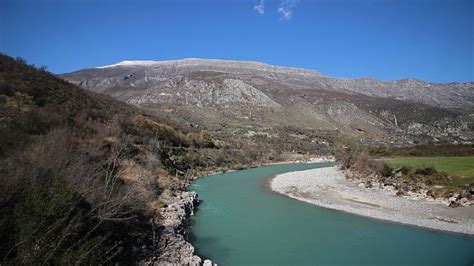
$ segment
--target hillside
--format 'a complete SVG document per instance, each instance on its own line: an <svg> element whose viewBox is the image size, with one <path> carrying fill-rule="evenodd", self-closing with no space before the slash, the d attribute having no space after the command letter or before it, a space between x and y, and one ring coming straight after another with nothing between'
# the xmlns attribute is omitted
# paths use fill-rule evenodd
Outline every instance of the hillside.
<svg viewBox="0 0 474 266"><path fill-rule="evenodd" d="M259 134L271 143L271 139L306 139L308 143L331 142L336 134L343 133L359 136L368 144L399 145L434 142L472 143L474 122L474 83L435 84L412 79L393 81L380 81L369 78L356 79L332 78L310 70L274 66L256 62L192 59L170 61L125 61L112 65L82 70L59 76L89 90L107 94L116 98L185 123L208 128L215 134L224 138ZM296 150L292 147L286 150Z"/></svg>
<svg viewBox="0 0 474 266"><path fill-rule="evenodd" d="M15 59L0 53L0 191L0 233L2 240L0 247L0 256L6 264L70 264L74 263L97 264L119 262L128 264L143 261L152 261L164 263L180 263L193 258L193 249L183 238L183 223L192 210L185 207L196 200L195 195L190 192L184 192L189 179L202 172L261 163L261 155L268 151L263 147L246 148L248 144L243 144L242 149L233 149L224 142L217 140L205 130L183 126L145 112L107 96L84 90L57 77L44 70L27 65L22 58ZM183 258L175 256L176 252Z"/></svg>

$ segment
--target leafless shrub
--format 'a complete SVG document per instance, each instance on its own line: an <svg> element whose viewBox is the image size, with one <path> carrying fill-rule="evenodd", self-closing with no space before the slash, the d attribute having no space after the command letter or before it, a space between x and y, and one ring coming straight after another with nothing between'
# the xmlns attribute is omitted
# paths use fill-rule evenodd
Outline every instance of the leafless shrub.
<svg viewBox="0 0 474 266"><path fill-rule="evenodd" d="M354 169L360 173L365 173L369 172L371 168L370 165L372 160L368 153L366 152L362 152L358 154L355 160L354 167Z"/></svg>
<svg viewBox="0 0 474 266"><path fill-rule="evenodd" d="M32 202L24 207L11 206L15 209L19 225L24 227L32 222L27 220L23 221L20 217L38 217L36 221L26 230L27 234L20 234L12 245L5 250L5 258L10 257L13 251L23 263L47 262L57 255L60 250L62 255L79 248L83 251L82 255L74 260L80 261L88 258L91 254L99 251L103 253L103 246L108 240L107 234L96 239L97 230L106 222L117 222L126 221L136 217L131 206L136 200L136 184L123 184L120 178L123 173L122 164L128 153L126 145L112 147L109 151L107 157L96 163L91 163L90 158L79 150L74 133L66 129L56 129L45 135L37 137L31 145L23 151L19 151L6 160L6 165L2 165L2 172L7 174L0 176L2 190L9 193L1 193L0 204L6 205L10 202ZM109 257L116 253L114 244L107 243L110 249ZM64 251L64 245L75 238L75 244ZM30 213L23 213L23 211L31 211L32 205L38 211L37 215ZM80 207L85 198L90 207ZM78 238L76 231L85 226ZM55 217L47 214L57 213Z"/></svg>
<svg viewBox="0 0 474 266"><path fill-rule="evenodd" d="M356 139L349 136L341 135L335 140L334 152L335 158L338 165L343 169L348 169L353 166L363 149L360 142ZM366 158L361 158L364 159Z"/></svg>

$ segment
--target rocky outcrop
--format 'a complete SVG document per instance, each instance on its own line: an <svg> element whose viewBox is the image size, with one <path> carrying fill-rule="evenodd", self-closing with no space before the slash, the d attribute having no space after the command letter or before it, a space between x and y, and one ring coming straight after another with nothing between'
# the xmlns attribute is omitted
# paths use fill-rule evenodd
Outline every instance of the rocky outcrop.
<svg viewBox="0 0 474 266"><path fill-rule="evenodd" d="M158 256L153 257L148 264L155 265L216 265L212 261L208 260L203 261L201 258L194 254L194 247L186 240L185 236L187 232L190 217L194 215L194 210L199 201L197 193L193 192L182 192L169 199L169 204L161 209L161 215L159 222L155 221L158 226L157 232L160 237L157 240L158 246L156 247Z"/></svg>

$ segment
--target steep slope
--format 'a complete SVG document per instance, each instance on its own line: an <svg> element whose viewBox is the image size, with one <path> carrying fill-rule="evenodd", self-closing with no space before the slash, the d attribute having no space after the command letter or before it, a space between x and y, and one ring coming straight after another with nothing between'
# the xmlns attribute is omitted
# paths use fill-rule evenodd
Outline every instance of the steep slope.
<svg viewBox="0 0 474 266"><path fill-rule="evenodd" d="M473 138L474 83L434 84L412 79L393 81L380 81L368 78L358 79L331 78L310 70L274 66L256 62L192 59L170 61L126 61L113 65L83 70L59 76L89 90L104 93L140 107L166 114L175 119L207 127L217 133L223 133L223 128L235 132L256 131L262 135L278 137L273 132L286 128L310 130L313 142L342 132L359 135L372 144L405 144L432 141L463 143L471 143Z"/></svg>

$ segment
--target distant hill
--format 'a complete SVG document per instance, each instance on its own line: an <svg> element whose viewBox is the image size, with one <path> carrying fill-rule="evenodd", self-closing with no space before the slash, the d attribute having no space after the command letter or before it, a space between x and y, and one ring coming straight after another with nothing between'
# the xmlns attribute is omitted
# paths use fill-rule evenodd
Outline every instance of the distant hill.
<svg viewBox="0 0 474 266"><path fill-rule="evenodd" d="M279 132L289 132L285 138L305 138L311 143L329 140L340 132L359 136L368 144L406 145L416 143L440 142L457 143L472 143L474 139L474 82L445 84L429 83L414 79L391 81L381 81L370 78L353 79L328 77L318 72L304 69L281 67L255 62L195 59L184 59L172 61L125 61L112 65L82 70L58 76L89 90L109 95L126 102L188 124L205 127L222 136L245 136L257 134L269 138L281 137ZM305 134L298 134L297 130L304 130Z"/></svg>

